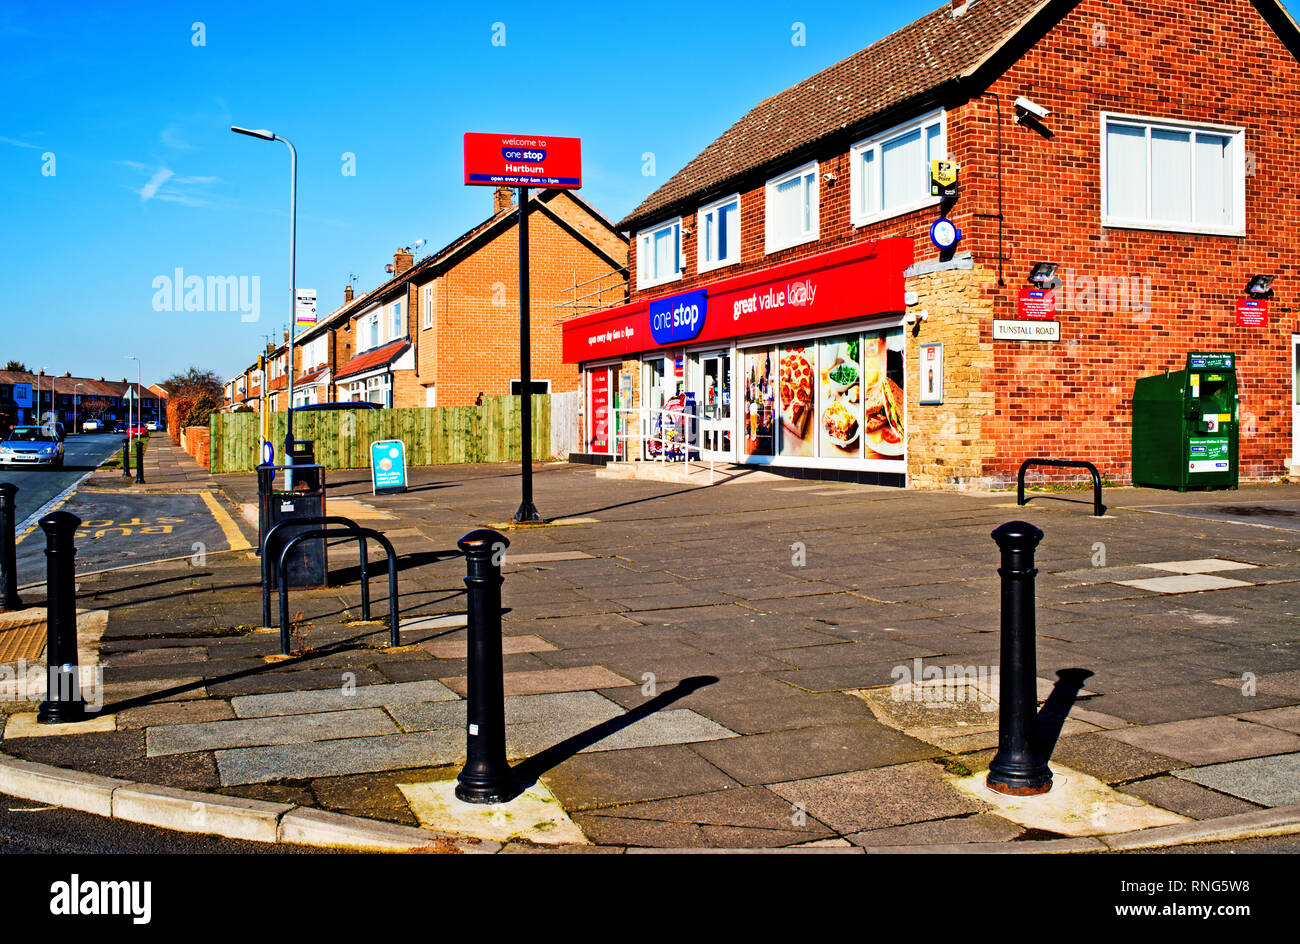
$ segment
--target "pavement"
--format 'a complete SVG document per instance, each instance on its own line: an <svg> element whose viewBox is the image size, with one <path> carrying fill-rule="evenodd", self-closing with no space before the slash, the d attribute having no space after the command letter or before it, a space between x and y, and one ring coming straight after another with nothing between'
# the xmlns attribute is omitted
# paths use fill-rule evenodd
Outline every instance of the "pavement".
<svg viewBox="0 0 1300 944"><path fill-rule="evenodd" d="M534 501L552 525L512 530L503 572L503 638L508 752L525 797L512 806L466 809L448 796L465 754L465 568L454 541L473 527L503 527L519 503L518 469L501 465L413 469L407 493L374 497L364 471L329 473L329 510L385 532L399 552L401 647L388 649L383 569L374 565L373 622L361 622L355 549L330 547L330 588L290 593L296 654L278 657L278 633L262 628L257 558L240 549L150 563L142 559L80 577L78 604L89 627L82 659L100 716L82 726L35 726L32 702L4 701L4 755L113 780L104 790L123 798L146 785L234 799L281 819L319 810L430 835L477 836L481 851L796 848L848 851L1107 851L1300 832L1300 565L1293 532L1300 487L1283 483L1212 494L1109 489L1107 516L1093 519L1085 494L1039 494L1019 509L1012 493L936 493L739 476L712 487L598 477L589 467L538 465ZM1050 800L1009 802L981 785L997 742L1000 583L991 529L1009 519L1029 520L1047 533L1037 556L1039 735L1057 776ZM240 514L257 500L253 475L210 476L156 436L152 494L104 483L165 510L175 495L210 494L248 540L256 536ZM174 526L178 542L201 543L218 516L207 506Z"/></svg>

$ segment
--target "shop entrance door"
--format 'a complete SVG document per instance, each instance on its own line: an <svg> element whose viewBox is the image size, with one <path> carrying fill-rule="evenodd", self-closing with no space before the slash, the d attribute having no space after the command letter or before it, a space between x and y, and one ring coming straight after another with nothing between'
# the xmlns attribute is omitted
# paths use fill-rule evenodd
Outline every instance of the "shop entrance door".
<svg viewBox="0 0 1300 944"><path fill-rule="evenodd" d="M665 400L668 399L665 357L655 357L644 360L642 389L643 393L643 415L646 427L644 434L643 458L647 459L658 458L663 448L663 432L664 418L661 413Z"/></svg>
<svg viewBox="0 0 1300 944"><path fill-rule="evenodd" d="M734 458L733 441L731 353L727 350L698 355L699 370L696 391L700 420L700 440L701 458L728 461Z"/></svg>
<svg viewBox="0 0 1300 944"><path fill-rule="evenodd" d="M608 454L613 452L613 435L615 431L614 413L615 385L617 381L617 369L610 367L600 367L587 370L587 432L588 448L590 452Z"/></svg>

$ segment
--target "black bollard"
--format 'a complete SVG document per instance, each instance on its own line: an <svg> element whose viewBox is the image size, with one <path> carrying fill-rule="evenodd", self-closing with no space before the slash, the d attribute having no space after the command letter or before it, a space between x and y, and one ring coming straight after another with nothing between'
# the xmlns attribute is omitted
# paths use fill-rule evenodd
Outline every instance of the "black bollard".
<svg viewBox="0 0 1300 944"><path fill-rule="evenodd" d="M516 794L514 778L506 757L501 629L501 559L509 542L506 537L491 529L476 529L457 541L467 560L468 615L467 666L467 761L458 778L455 794L458 799L472 803L498 803L510 800Z"/></svg>
<svg viewBox="0 0 1300 944"><path fill-rule="evenodd" d="M56 511L42 518L39 523L47 538L47 681L47 696L38 708L37 723L56 724L80 721L86 717L86 705L80 694L75 585L75 533L82 521L76 515L63 511Z"/></svg>
<svg viewBox="0 0 1300 944"><path fill-rule="evenodd" d="M122 478L131 478L130 463L130 457L129 450L130 438L128 437L123 439L122 452Z"/></svg>
<svg viewBox="0 0 1300 944"><path fill-rule="evenodd" d="M21 609L23 605L17 590L15 522L17 485L0 481L0 612Z"/></svg>
<svg viewBox="0 0 1300 944"><path fill-rule="evenodd" d="M1017 796L1030 796L1045 793L1052 788L1052 775L1047 763L1037 752L1034 736L1037 704L1036 633L1034 582L1038 572L1033 564L1035 549L1044 536L1041 530L1027 522L1013 521L1000 526L991 533L1001 552L1001 653L998 751L990 765L987 781L989 788L1000 793Z"/></svg>
<svg viewBox="0 0 1300 944"><path fill-rule="evenodd" d="M139 484L145 484L143 469L143 465L144 443L137 439L135 446L135 482Z"/></svg>

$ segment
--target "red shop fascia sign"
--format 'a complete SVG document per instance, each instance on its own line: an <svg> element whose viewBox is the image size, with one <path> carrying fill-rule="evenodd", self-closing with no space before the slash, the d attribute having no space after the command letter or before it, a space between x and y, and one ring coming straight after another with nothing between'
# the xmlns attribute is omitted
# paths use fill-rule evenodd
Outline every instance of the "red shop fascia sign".
<svg viewBox="0 0 1300 944"><path fill-rule="evenodd" d="M914 242L906 238L888 238L849 246L781 265L688 289L684 294L704 293L707 304L696 333L680 343L693 344L732 339L904 311L904 270L914 262ZM576 363L634 355L666 347L655 340L651 325L651 304L660 309L675 295L635 302L561 323L563 362Z"/></svg>

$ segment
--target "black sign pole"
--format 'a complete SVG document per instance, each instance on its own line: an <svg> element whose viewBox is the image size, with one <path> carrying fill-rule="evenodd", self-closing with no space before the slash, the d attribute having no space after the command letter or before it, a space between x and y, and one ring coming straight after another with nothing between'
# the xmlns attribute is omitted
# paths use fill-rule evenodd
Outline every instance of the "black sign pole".
<svg viewBox="0 0 1300 944"><path fill-rule="evenodd" d="M543 520L533 504L532 473L530 326L528 223L527 217L528 187L522 185L518 190L519 295L520 301L521 443L522 500L514 518L514 523L538 523Z"/></svg>

